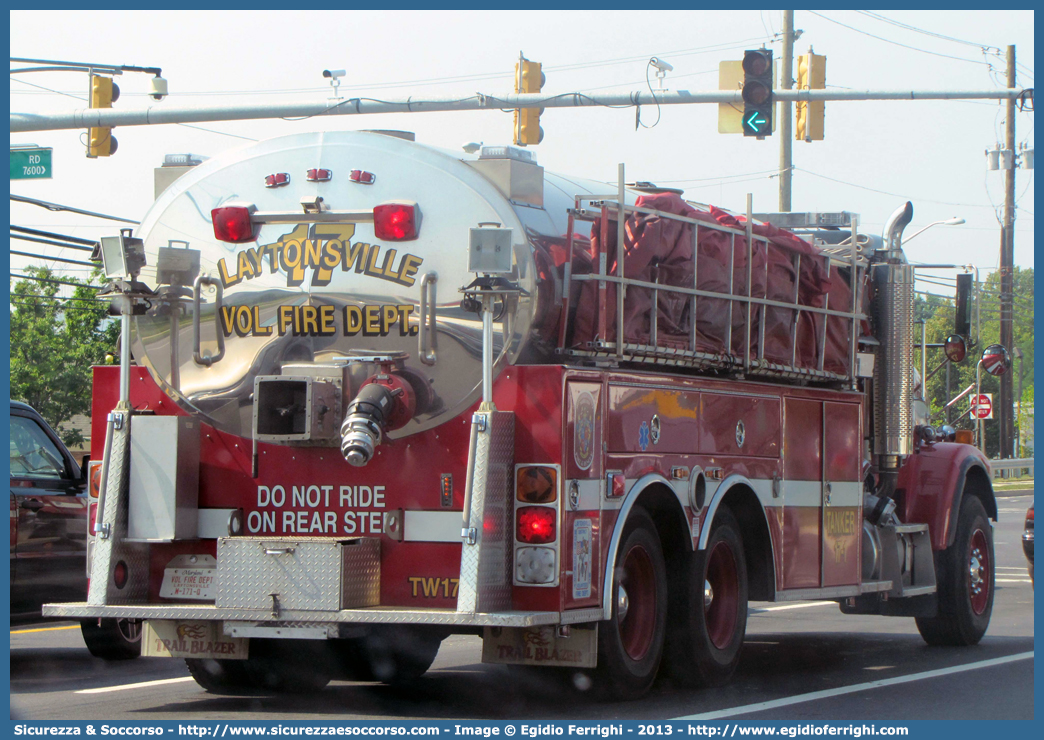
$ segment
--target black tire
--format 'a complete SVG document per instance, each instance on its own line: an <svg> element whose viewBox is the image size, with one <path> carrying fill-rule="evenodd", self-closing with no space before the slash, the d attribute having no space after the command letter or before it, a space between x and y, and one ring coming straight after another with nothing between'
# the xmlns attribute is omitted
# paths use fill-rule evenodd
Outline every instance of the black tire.
<svg viewBox="0 0 1044 740"><path fill-rule="evenodd" d="M938 614L933 617L918 617L916 623L920 634L929 645L952 646L967 646L977 644L986 632L990 622L995 590L995 559L992 529L981 501L974 495L966 494L960 506L954 543L944 551L935 553L938 606Z"/></svg>
<svg viewBox="0 0 1044 740"><path fill-rule="evenodd" d="M212 694L238 696L256 693L256 688L246 671L245 660L186 659L186 664L193 679L207 692Z"/></svg>
<svg viewBox="0 0 1044 740"><path fill-rule="evenodd" d="M723 507L717 511L705 550L686 554L675 574L672 585L672 600L665 661L665 668L672 679L685 686L719 686L729 682L739 662L746 627L748 603L748 579L739 525L731 511Z"/></svg>
<svg viewBox="0 0 1044 740"><path fill-rule="evenodd" d="M603 696L624 700L638 699L648 691L656 677L662 655L667 621L667 577L662 550L654 522L644 508L635 507L631 512L624 527L614 567L612 609L612 619L599 624L598 639L598 666L596 670L596 687Z"/></svg>
<svg viewBox="0 0 1044 740"><path fill-rule="evenodd" d="M375 629L360 642L360 652L370 677L383 683L395 685L407 684L420 678L430 668L436 657L445 633L419 628L400 626L388 626Z"/></svg>
<svg viewBox="0 0 1044 740"><path fill-rule="evenodd" d="M328 655L326 642L290 640L250 639L250 657L244 661L244 671L252 685L263 691L274 693L301 694L322 691L332 678L327 659Z"/></svg>
<svg viewBox="0 0 1044 740"><path fill-rule="evenodd" d="M88 619L81 621L81 632L85 643L91 655L106 660L126 660L140 657L142 621L133 619Z"/></svg>
<svg viewBox="0 0 1044 740"><path fill-rule="evenodd" d="M348 639L334 639L329 641L329 646L333 656L335 668L339 677L351 681L371 681L376 680L364 649L364 638L352 638Z"/></svg>

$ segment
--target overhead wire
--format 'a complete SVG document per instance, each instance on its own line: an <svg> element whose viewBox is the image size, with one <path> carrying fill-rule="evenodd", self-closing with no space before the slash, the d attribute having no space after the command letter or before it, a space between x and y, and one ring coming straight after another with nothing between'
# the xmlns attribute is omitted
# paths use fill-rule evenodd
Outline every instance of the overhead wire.
<svg viewBox="0 0 1044 740"><path fill-rule="evenodd" d="M831 181L868 191L886 195L929 203L975 208L994 209L994 206L943 201L921 198L899 194L892 192L880 190L822 175L800 167L794 166L793 170Z"/></svg>
<svg viewBox="0 0 1044 740"><path fill-rule="evenodd" d="M836 20L815 11L809 10L808 12L813 15L856 32L884 42L912 50L954 60L978 64L982 64L990 67L990 63L941 53L919 48L888 39L862 30Z"/></svg>

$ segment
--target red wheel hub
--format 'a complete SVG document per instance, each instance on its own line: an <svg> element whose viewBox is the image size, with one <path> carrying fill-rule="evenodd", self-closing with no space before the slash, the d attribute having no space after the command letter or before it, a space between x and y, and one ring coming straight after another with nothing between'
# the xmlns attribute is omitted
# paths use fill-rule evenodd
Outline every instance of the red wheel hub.
<svg viewBox="0 0 1044 740"><path fill-rule="evenodd" d="M622 645L628 656L635 661L641 660L648 653L653 641L656 622L656 591L655 574L650 554L643 546L637 545L629 550L624 558L621 585L624 591L621 600L626 602L626 612L619 622L619 628Z"/></svg>
<svg viewBox="0 0 1044 740"><path fill-rule="evenodd" d="M986 609L990 597L992 565L985 531L977 528L972 535L970 547L968 567L968 588L972 611L977 615L983 614Z"/></svg>
<svg viewBox="0 0 1044 740"><path fill-rule="evenodd" d="M737 607L739 588L738 569L734 553L726 542L718 542L711 551L708 557L704 604L705 608L705 621L709 638L716 648L723 650L729 646L733 639L737 622Z"/></svg>

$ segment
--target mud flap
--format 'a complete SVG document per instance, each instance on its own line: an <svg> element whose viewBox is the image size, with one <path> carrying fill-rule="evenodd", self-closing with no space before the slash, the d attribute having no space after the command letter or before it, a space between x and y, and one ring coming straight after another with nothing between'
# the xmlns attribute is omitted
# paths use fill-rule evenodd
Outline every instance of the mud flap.
<svg viewBox="0 0 1044 740"><path fill-rule="evenodd" d="M587 625L574 625L564 628L551 625L524 628L498 627L485 627L483 635L482 663L486 663L593 668L597 666L597 622Z"/></svg>
<svg viewBox="0 0 1044 740"><path fill-rule="evenodd" d="M205 621L147 620L144 624L142 635L141 655L151 657L193 658L200 659L243 660L248 659L250 639L226 636L221 622Z"/></svg>

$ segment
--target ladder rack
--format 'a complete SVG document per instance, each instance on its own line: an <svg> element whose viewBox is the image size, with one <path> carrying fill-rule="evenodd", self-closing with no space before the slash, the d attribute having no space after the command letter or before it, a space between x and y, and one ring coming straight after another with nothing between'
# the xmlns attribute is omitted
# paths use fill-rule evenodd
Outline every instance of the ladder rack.
<svg viewBox="0 0 1044 740"><path fill-rule="evenodd" d="M565 317L569 317L572 283L594 283L597 287L597 327L593 340L572 344L570 319L561 321L558 354L611 364L634 363L782 379L804 383L843 383L854 387L859 324L867 316L859 311L862 299L861 290L868 265L857 231L857 217L852 216L851 235L846 244L818 248L819 255L791 254L791 265L794 271L794 289L791 301L769 300L770 238L754 234L751 201L748 194L745 228L737 228L627 203L623 164L619 166L617 194L576 195L568 217L568 255L572 255L576 245L575 222L590 222L600 237L590 274L573 274L571 258L565 262L563 298ZM637 213L692 224L692 256L693 280L690 288L659 283L659 267L653 269L653 281L624 276L626 221ZM851 269L848 281L852 295L851 305L831 307L829 290L823 294L823 307L800 304L802 259L821 259L828 278L835 269ZM700 289L697 252L700 235L708 229L728 236L727 293ZM700 347L697 334L698 298L715 299L729 302L721 352L709 352ZM677 335L670 344L662 342L657 328L661 294L684 296L689 300L689 335L684 347L678 347ZM790 311L790 363L775 362L765 357L765 314L769 306ZM628 341L624 334L626 292L633 287L651 292L650 332L646 341ZM846 321L848 330L847 374L825 369L828 322L832 316ZM802 313L820 316L816 332L817 355L814 368L798 363L798 327ZM735 294L736 237L746 240L746 294ZM765 293L760 296L753 294L753 260L758 249L765 249ZM732 317L735 304L740 306L744 337L742 353L734 353ZM615 333L608 324L608 286L616 285ZM616 270L609 274L608 236L612 227L616 229ZM753 317L757 322L757 344L752 346ZM760 306L760 319L752 314Z"/></svg>

